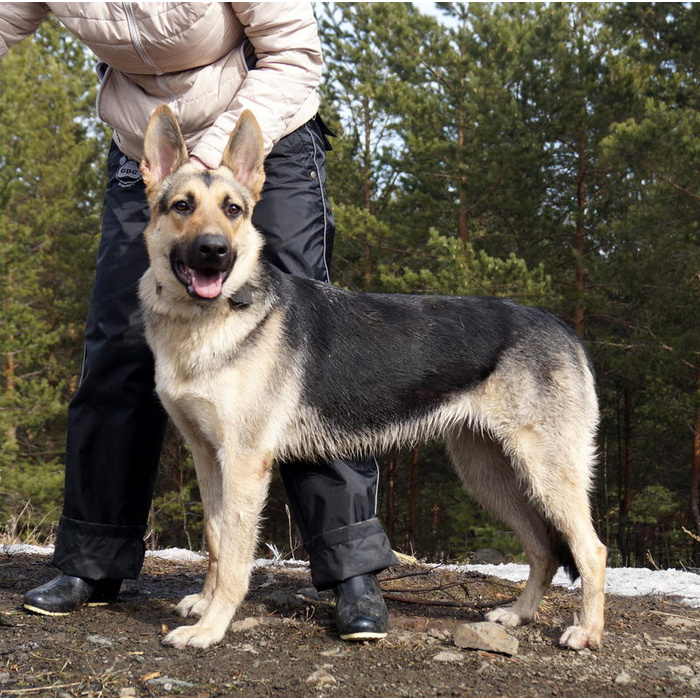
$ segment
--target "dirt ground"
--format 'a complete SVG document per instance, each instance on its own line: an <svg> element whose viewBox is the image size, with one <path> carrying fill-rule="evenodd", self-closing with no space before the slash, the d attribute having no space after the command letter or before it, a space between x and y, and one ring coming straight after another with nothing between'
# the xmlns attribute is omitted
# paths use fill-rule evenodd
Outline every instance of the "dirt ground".
<svg viewBox="0 0 700 700"><path fill-rule="evenodd" d="M457 648L451 634L461 624L480 621L489 605L513 596L518 590L514 584L472 573L456 573L421 565L403 566L382 574L382 585L390 612L391 630L386 640L373 644L345 644L334 632L332 598L327 593L315 598L307 570L271 566L255 570L250 594L224 641L213 649L180 651L161 645L162 634L181 623L172 610L179 598L202 587L205 563L175 563L149 557L139 582L126 582L118 603L57 618L26 614L20 607L23 592L55 575L44 557L0 554L0 697L652 697L695 697L700 695L700 611L665 599L608 596L606 633L602 650L574 652L558 648L556 640L578 606L578 592L555 587L546 598L537 622L511 632L520 643L514 656Z"/></svg>

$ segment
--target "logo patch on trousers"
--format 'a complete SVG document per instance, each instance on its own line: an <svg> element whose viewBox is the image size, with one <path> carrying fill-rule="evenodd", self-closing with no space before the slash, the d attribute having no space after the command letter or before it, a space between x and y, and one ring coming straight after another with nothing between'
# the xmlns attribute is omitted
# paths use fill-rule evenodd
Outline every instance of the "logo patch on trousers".
<svg viewBox="0 0 700 700"><path fill-rule="evenodd" d="M116 173L116 179L119 187L125 188L130 187L142 180L139 164L123 155L119 162L119 166Z"/></svg>

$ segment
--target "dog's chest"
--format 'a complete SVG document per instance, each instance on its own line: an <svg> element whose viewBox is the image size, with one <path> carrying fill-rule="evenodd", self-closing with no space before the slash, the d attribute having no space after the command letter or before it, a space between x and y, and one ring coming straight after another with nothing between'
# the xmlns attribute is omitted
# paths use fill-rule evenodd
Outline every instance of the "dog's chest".
<svg viewBox="0 0 700 700"><path fill-rule="evenodd" d="M237 406L228 398L236 393L238 382L237 373L231 369L212 374L204 363L192 358L185 362L180 358L169 358L167 356L158 358L156 365L156 391L164 406L179 428L191 439L195 435L205 439L208 443L216 447L222 444L225 438L224 426L237 421Z"/></svg>
<svg viewBox="0 0 700 700"><path fill-rule="evenodd" d="M190 322L183 322L178 319L157 319L150 325L148 339L156 360L156 379L158 384L169 385L179 385L191 382L195 384L205 383L217 380L211 378L236 368L240 346L246 336L245 330L238 324L231 323L226 319L204 317Z"/></svg>
<svg viewBox="0 0 700 700"><path fill-rule="evenodd" d="M200 324L160 323L150 327L149 340L156 362L156 390L162 401L183 406L190 406L206 404L222 405L222 395L235 390L238 373L238 364L236 360L236 346L226 334L213 328L207 329Z"/></svg>

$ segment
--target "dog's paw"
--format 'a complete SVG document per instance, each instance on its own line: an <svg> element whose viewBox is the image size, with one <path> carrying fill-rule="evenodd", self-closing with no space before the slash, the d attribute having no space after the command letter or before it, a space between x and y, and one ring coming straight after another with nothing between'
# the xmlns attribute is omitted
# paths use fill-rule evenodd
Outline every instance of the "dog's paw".
<svg viewBox="0 0 700 700"><path fill-rule="evenodd" d="M582 627L577 625L572 625L565 630L559 641L560 646L575 650L580 650L586 648L591 648L595 649L599 647L600 643L600 638L593 635Z"/></svg>
<svg viewBox="0 0 700 700"><path fill-rule="evenodd" d="M175 609L176 613L182 617L195 617L200 618L204 613L210 601L210 597L206 596L202 593L199 593L186 596L178 603Z"/></svg>
<svg viewBox="0 0 700 700"><path fill-rule="evenodd" d="M516 627L526 623L526 621L511 607L499 607L501 608L496 608L485 615L486 621L497 623L507 627Z"/></svg>
<svg viewBox="0 0 700 700"><path fill-rule="evenodd" d="M200 648L204 649L219 642L224 637L225 627L223 631L205 626L200 623L189 626L182 626L175 629L170 632L163 638L162 643L168 646L172 646L179 649L183 649L187 647Z"/></svg>

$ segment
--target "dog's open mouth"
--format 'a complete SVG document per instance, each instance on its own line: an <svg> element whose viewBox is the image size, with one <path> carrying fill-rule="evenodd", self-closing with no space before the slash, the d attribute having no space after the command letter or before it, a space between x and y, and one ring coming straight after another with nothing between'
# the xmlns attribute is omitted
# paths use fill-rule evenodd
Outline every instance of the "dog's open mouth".
<svg viewBox="0 0 700 700"><path fill-rule="evenodd" d="M237 257L235 251L227 239L221 234L205 233L194 238L187 243L173 246L170 255L170 261L173 272L178 279L185 287L192 298L204 300L216 300L222 295L223 286L232 270Z"/></svg>
<svg viewBox="0 0 700 700"><path fill-rule="evenodd" d="M173 260L173 268L176 275L186 288L191 297L212 300L217 298L221 295L223 284L228 274L219 270L211 269L197 269L189 267L183 262L179 260Z"/></svg>

